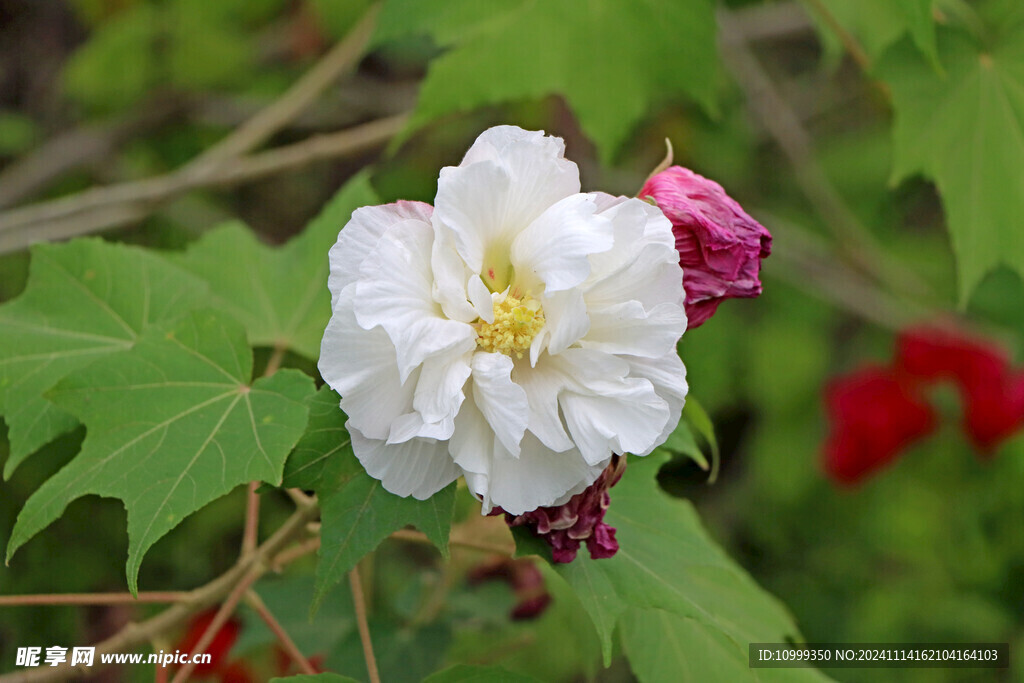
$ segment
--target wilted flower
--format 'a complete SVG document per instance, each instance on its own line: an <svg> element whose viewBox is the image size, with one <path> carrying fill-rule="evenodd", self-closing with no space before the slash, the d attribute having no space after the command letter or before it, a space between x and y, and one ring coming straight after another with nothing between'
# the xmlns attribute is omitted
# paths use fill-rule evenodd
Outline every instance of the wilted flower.
<svg viewBox="0 0 1024 683"><path fill-rule="evenodd" d="M609 489L619 481L626 466L625 457L615 455L602 474L595 482L563 504L555 507L542 507L521 515L506 514L506 520L510 527L527 526L539 537L547 541L552 548L552 557L555 562L568 563L575 559L581 543L586 543L590 556L594 559L611 558L620 549L615 536L615 529L604 522L605 513L610 503Z"/></svg>
<svg viewBox="0 0 1024 683"><path fill-rule="evenodd" d="M410 201L356 210L330 253L333 315L323 338L319 368L326 382L340 394L354 451L368 473L397 495L426 499L462 474L487 511L496 505L513 515L563 503L595 481L616 453L646 454L663 442L678 422L687 387L675 345L686 327L681 276L670 223L658 209L643 201L594 193L581 195L577 165L563 158L563 141L507 125L484 131L458 165L441 170L435 206Z"/></svg>
<svg viewBox="0 0 1024 683"><path fill-rule="evenodd" d="M686 310L691 330L710 318L725 298L757 297L762 291L759 275L761 260L770 254L772 237L767 230L747 214L737 202L727 195L720 185L680 166L672 166L648 178L638 196L643 199L652 199L672 223L686 290Z"/></svg>

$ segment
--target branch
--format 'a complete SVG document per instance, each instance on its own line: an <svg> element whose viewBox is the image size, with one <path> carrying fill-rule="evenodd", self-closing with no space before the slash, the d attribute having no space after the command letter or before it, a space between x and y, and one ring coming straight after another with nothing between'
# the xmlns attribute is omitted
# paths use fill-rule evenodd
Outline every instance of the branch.
<svg viewBox="0 0 1024 683"><path fill-rule="evenodd" d="M298 648L287 632L269 610L255 591L250 590L246 595L246 602L253 608L276 637L284 650L300 669L301 673L315 675L317 671Z"/></svg>
<svg viewBox="0 0 1024 683"><path fill-rule="evenodd" d="M508 556L512 556L514 549L507 546L451 536L449 540L451 546L459 547ZM423 533L406 529L393 532L389 537L393 539L423 544L434 545L432 541Z"/></svg>
<svg viewBox="0 0 1024 683"><path fill-rule="evenodd" d="M265 542L249 557L241 560L224 574L203 586L190 592L185 600L138 624L129 624L117 634L97 644L95 661L99 663L101 655L128 651L139 644L148 641L181 625L193 614L219 602L253 571L258 569L261 573L274 564L276 558L290 543L304 534L306 523L315 518L318 511L314 505L299 509ZM0 683L40 683L46 681L55 681L95 674L98 667L71 667L66 664L56 667L0 675Z"/></svg>
<svg viewBox="0 0 1024 683"><path fill-rule="evenodd" d="M406 115L399 115L382 119L332 134L313 136L304 141L231 162L220 167L214 173L201 177L179 171L154 178L84 191L76 195L18 209L0 214L0 254L18 250L36 242L69 238L131 223L144 218L156 207L189 191L198 188L231 186L307 165L313 162L362 151L383 144L405 126Z"/></svg>
<svg viewBox="0 0 1024 683"><path fill-rule="evenodd" d="M370 683L380 683L380 677L372 645L369 629L366 610L365 598L357 566L349 571L350 586L353 599L362 646Z"/></svg>
<svg viewBox="0 0 1024 683"><path fill-rule="evenodd" d="M778 145L792 166L797 184L853 262L862 270L884 283L894 292L913 293L926 299L934 298L929 286L894 260L856 216L843 197L830 182L814 153L812 140L747 45L745 40L738 35L728 11L720 11L718 16L723 35L722 50L724 59L742 90L752 111Z"/></svg>
<svg viewBox="0 0 1024 683"><path fill-rule="evenodd" d="M826 24L838 37L847 51L863 72L869 73L872 67L871 60L867 53L858 40L838 21L834 15L821 0L805 0L822 19Z"/></svg>
<svg viewBox="0 0 1024 683"><path fill-rule="evenodd" d="M185 601L192 595L188 591L166 591L164 592L140 592L137 597L127 593L90 593L68 594L45 594L0 596L0 607L14 606L45 605L49 606L58 605L109 605L155 603L172 603Z"/></svg>
<svg viewBox="0 0 1024 683"><path fill-rule="evenodd" d="M226 138L200 155L181 170L185 173L201 177L211 172L226 161L246 154L264 142L315 101L323 90L356 65L372 35L381 4L376 3L369 8L341 42L326 55L282 96L235 130Z"/></svg>

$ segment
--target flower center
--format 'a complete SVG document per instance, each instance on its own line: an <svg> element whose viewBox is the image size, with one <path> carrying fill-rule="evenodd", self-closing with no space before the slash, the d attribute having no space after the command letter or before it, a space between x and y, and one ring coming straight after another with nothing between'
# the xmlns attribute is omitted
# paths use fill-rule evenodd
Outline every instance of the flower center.
<svg viewBox="0 0 1024 683"><path fill-rule="evenodd" d="M541 304L526 293L520 299L510 293L501 302L495 301L493 305L494 323L481 322L477 324L478 338L476 344L485 351L502 353L508 355L515 353L517 358L522 358L524 351L528 350L533 339L546 323Z"/></svg>

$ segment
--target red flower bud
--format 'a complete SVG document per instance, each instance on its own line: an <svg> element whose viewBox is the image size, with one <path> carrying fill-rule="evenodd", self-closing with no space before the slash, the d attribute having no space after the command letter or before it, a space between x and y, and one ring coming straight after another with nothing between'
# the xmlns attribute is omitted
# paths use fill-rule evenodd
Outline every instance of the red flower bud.
<svg viewBox="0 0 1024 683"><path fill-rule="evenodd" d="M754 297L761 293L762 287L759 277L761 260L770 254L772 237L765 228L747 214L737 202L727 195L720 185L680 166L672 166L648 179L638 195L641 199L652 198L672 224L676 247L684 273L683 280L686 297L685 304L689 329L696 328L711 317L724 299Z"/></svg>

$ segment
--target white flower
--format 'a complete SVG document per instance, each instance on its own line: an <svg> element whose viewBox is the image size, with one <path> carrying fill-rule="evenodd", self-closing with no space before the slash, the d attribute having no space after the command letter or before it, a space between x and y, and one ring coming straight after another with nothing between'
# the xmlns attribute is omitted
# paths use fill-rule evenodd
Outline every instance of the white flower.
<svg viewBox="0 0 1024 683"><path fill-rule="evenodd" d="M563 158L563 140L508 125L485 130L458 165L441 170L435 204L405 202L356 210L330 252L333 315L323 338L319 368L326 382L341 395L355 454L369 473L394 494L426 499L462 474L487 511L496 505L513 514L562 503L594 482L614 453L646 454L664 441L677 424L688 387L675 347L686 326L682 277L670 224L659 209L639 200L597 193L581 194L577 165Z"/></svg>

